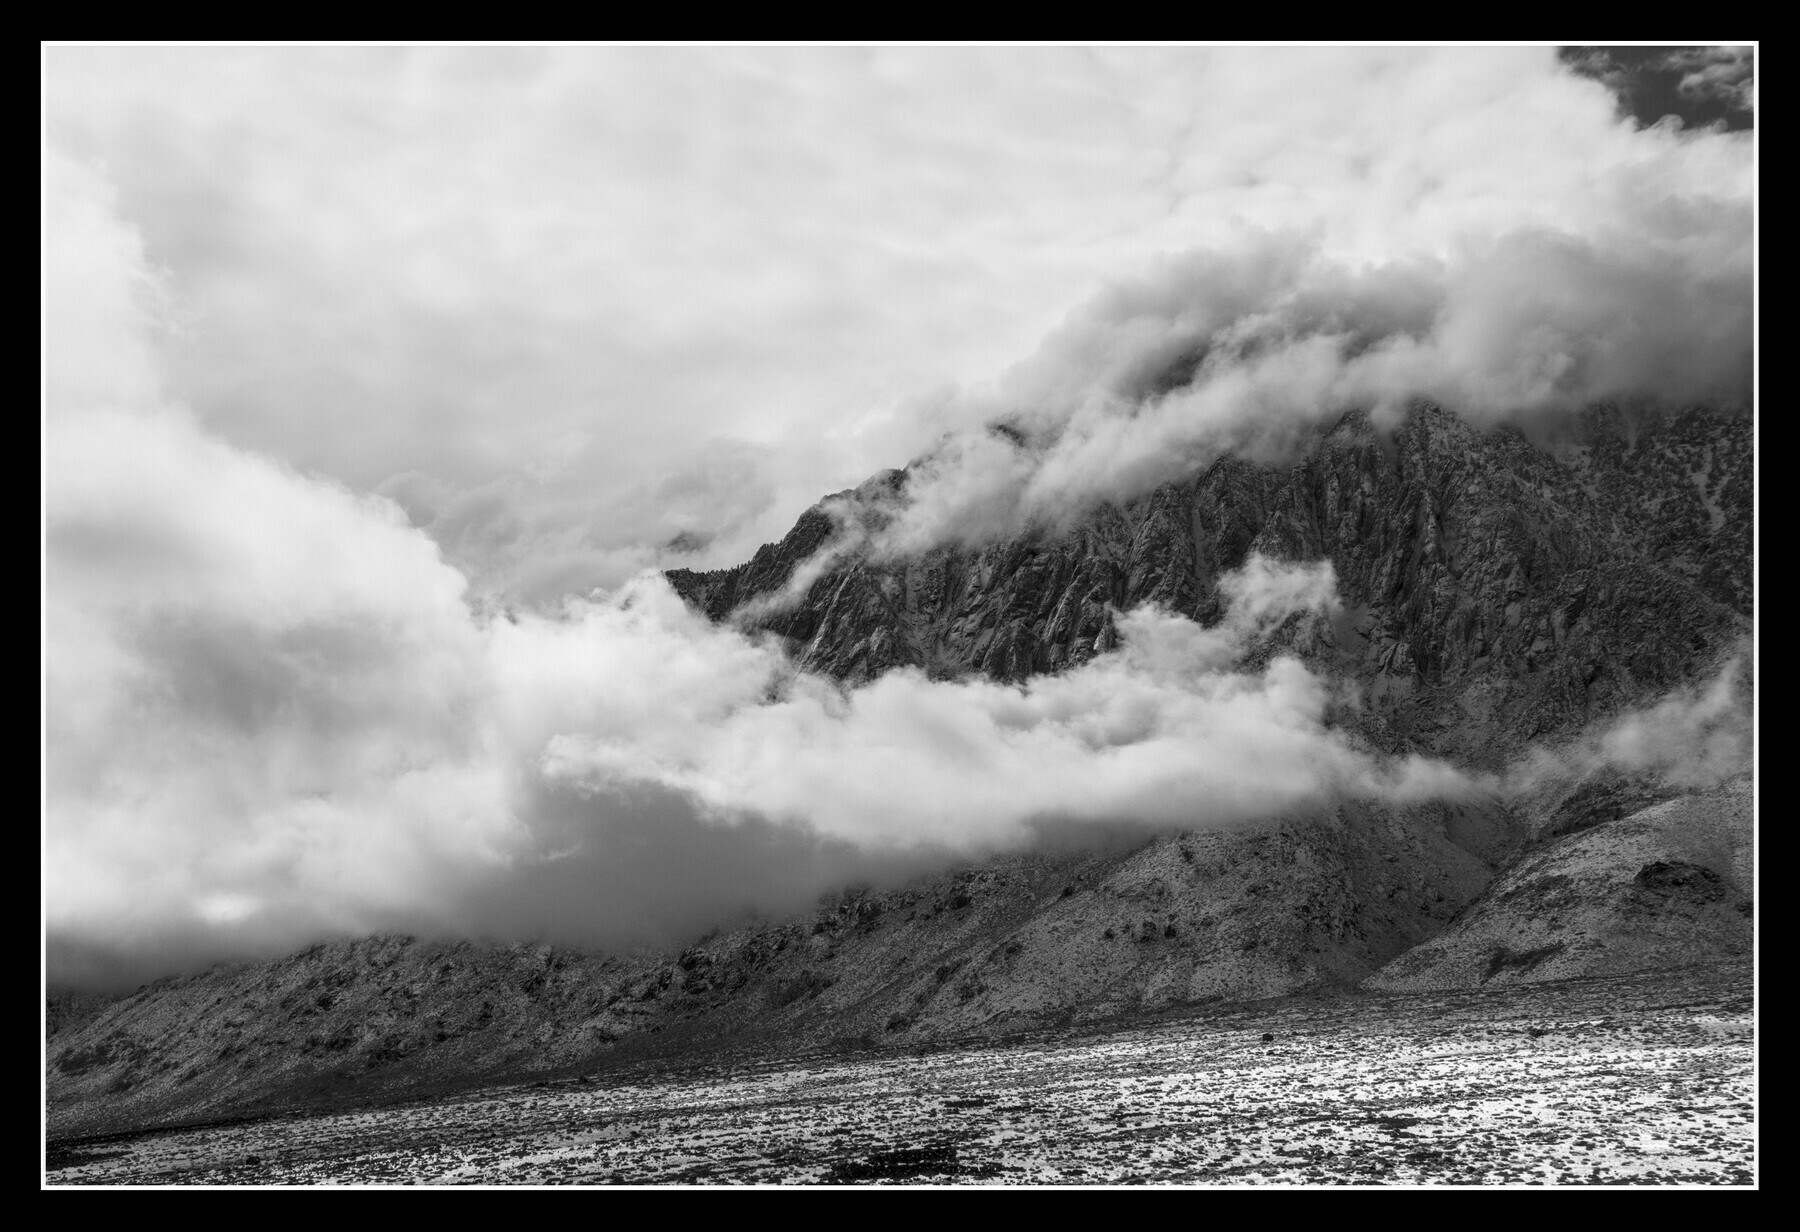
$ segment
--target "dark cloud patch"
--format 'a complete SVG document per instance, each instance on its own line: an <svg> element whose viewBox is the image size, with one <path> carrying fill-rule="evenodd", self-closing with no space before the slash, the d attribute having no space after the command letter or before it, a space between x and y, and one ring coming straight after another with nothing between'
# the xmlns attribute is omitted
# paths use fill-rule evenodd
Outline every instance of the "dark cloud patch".
<svg viewBox="0 0 1800 1232"><path fill-rule="evenodd" d="M1754 51L1748 47L1567 46L1559 49L1559 58L1577 73L1603 82L1619 96L1621 108L1641 126L1648 127L1672 115L1690 128L1719 125L1729 132L1754 128Z"/></svg>
<svg viewBox="0 0 1800 1232"><path fill-rule="evenodd" d="M167 920L137 936L51 929L45 956L51 985L123 993L146 981L215 963L274 958L304 941L377 932L509 942L523 940L620 952L636 947L680 948L711 929L796 913L846 885L889 887L962 858L948 849L926 845L878 854L843 840L747 815L728 827L704 818L687 795L651 785L595 794L540 783L524 806L533 818L537 849L474 875L447 862L415 879L426 905L372 910L350 924L325 911L312 918L293 911L276 920L249 916L225 928L202 920ZM1102 840L1104 830L1084 835L1089 843Z"/></svg>
<svg viewBox="0 0 1800 1232"><path fill-rule="evenodd" d="M614 791L586 793L561 785L539 784L528 807L543 850L499 873L447 895L458 934L508 939L539 939L561 944L619 950L634 946L679 947L706 930L762 917L780 917L806 908L823 894L850 884L895 885L922 871L949 865L959 857L948 849L926 845L881 853L798 826L779 825L751 815L725 826L704 818L688 795L650 784ZM440 920L414 922L414 928L443 927Z"/></svg>

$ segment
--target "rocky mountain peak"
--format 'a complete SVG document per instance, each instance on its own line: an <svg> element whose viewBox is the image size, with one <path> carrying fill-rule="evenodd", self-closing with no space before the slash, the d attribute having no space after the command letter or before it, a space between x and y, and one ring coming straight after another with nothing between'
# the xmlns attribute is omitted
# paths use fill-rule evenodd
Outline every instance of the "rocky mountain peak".
<svg viewBox="0 0 1800 1232"><path fill-rule="evenodd" d="M1099 506L1067 528L973 546L943 545L900 560L878 560L855 548L827 566L799 595L748 622L784 638L802 667L856 682L897 667L1015 682L1080 665L1117 644L1116 613L1151 603L1210 625L1222 616L1218 580L1255 554L1286 561L1330 560L1350 619L1333 635L1332 662L1377 699L1407 710L1401 738L1448 753L1494 752L1493 731L1510 732L1512 744L1566 730L1688 678L1749 630L1752 439L1748 419L1704 412L1634 416L1602 407L1583 416L1569 444L1546 448L1512 427L1483 430L1438 406L1420 403L1389 433L1362 412L1347 414L1286 465L1229 457L1126 502ZM786 537L732 570L669 572L669 580L686 599L716 621L781 592L836 533L826 502L805 513ZM1475 733L1448 708L1472 696L1492 720ZM888 494L901 491L903 471L870 481Z"/></svg>

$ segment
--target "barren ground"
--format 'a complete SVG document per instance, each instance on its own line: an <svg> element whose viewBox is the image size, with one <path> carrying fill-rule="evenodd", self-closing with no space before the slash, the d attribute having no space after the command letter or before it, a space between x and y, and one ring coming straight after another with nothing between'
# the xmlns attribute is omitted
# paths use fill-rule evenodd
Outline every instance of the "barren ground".
<svg viewBox="0 0 1800 1232"><path fill-rule="evenodd" d="M1754 1019L1748 969L1693 968L1676 973L1568 981L1490 992L1305 997L1199 1011L1105 1032L1065 1033L923 1053L870 1053L591 1075L383 1108L50 1143L49 1184L329 1185L348 1184L1653 1184L1753 1185L1755 1176Z"/></svg>

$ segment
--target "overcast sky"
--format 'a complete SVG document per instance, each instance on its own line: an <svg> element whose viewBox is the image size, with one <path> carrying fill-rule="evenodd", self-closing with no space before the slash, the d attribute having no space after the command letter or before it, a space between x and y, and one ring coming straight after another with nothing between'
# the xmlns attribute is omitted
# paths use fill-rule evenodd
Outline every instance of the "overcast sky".
<svg viewBox="0 0 1800 1232"><path fill-rule="evenodd" d="M1748 396L1754 79L1746 53L1717 49L1658 63L1668 104L1724 107L1712 129L1648 115L1625 83L1633 58L1538 48L48 48L43 55L47 768L46 915L52 936L102 951L217 952L216 928L278 947L318 931L399 920L521 920L520 851L588 854L634 826L673 836L670 859L737 869L748 824L812 852L816 877L782 880L781 894L810 892L879 847L980 845L896 819L853 818L828 834L808 807L733 778L790 731L743 718L774 666L669 614L656 631L625 619L618 598L646 567L736 564L812 504L997 413L1045 415L1059 444L1022 465L949 450L919 536L986 515L1117 496L1286 419L1412 391L1457 396L1474 413L1654 391L1726 401ZM666 744L619 751L617 725L561 695L574 626L644 654L673 637L715 675L740 669L712 718L645 716ZM1239 372L1117 426L1119 375L1224 329L1241 340L1279 332L1280 371ZM1288 679L1256 682L1276 710L1310 714L1313 697ZM655 884L655 859L618 880L618 918L644 915L628 884ZM965 692L930 701L989 718L992 699ZM533 618L502 635L480 616L502 605ZM670 749L717 746L718 763L674 765ZM559 604L599 591L585 615Z"/></svg>
<svg viewBox="0 0 1800 1232"><path fill-rule="evenodd" d="M724 48L223 49L49 48L44 94L50 141L104 176L167 290L173 329L160 348L167 390L224 439L401 504L483 588L538 599L624 580L681 531L712 542L697 564L736 563L818 498L918 455L957 415L950 392L993 381L1090 296L1191 248L1232 248L1254 231L1299 232L1352 263L1434 255L1528 224L1585 236L1609 221L1622 163L1650 164L1656 151L1625 141L1607 88L1561 69L1555 49ZM1708 170L1688 158L1682 172L1716 175L1729 197L1742 159Z"/></svg>

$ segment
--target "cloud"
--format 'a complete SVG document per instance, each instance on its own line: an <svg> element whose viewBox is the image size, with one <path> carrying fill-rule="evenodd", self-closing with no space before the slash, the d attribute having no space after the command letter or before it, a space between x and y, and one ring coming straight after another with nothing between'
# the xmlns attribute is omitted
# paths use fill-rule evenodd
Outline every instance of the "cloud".
<svg viewBox="0 0 1800 1232"><path fill-rule="evenodd" d="M906 554L948 539L973 542L1016 534L1031 524L1068 525L1099 502L1128 500L1230 452L1276 460L1352 408L1391 422L1415 398L1434 400L1479 423L1530 413L1575 411L1602 401L1748 406L1753 338L1749 209L1728 209L1707 221L1666 202L1604 243L1538 230L1513 233L1447 261L1418 261L1354 271L1325 259L1303 238L1271 235L1247 251L1191 255L1146 279L1118 286L1090 303L977 402L993 426L954 432L912 467L897 497L879 494L887 524L876 550Z"/></svg>
<svg viewBox="0 0 1800 1232"><path fill-rule="evenodd" d="M1621 109L1642 126L1661 127L1669 125L1737 130L1753 127L1755 103L1754 48L1747 46L1640 46L1566 47L1559 49L1559 58L1577 73L1604 83L1618 98Z"/></svg>
<svg viewBox="0 0 1800 1232"><path fill-rule="evenodd" d="M1703 99L1718 99L1740 110L1753 111L1755 104L1754 51L1749 46L1689 48L1670 54L1666 62L1668 67L1681 72L1678 89L1681 93Z"/></svg>
<svg viewBox="0 0 1800 1232"><path fill-rule="evenodd" d="M1329 566L1279 567L1258 560L1223 583L1232 618L1214 630L1150 609L1121 615L1122 652L1025 688L893 674L857 691L799 671L776 643L706 621L652 571L604 594L519 613L485 602L390 498L357 493L223 441L163 392L155 365L162 296L130 229L111 213L102 181L50 145L44 163L47 283L87 291L46 300L48 391L44 417L45 693L44 913L48 951L63 975L117 978L170 963L291 948L319 935L385 928L540 935L615 945L668 939L737 911L787 909L843 879L890 877L954 857L1029 844L1046 823L1199 827L1324 806L1342 794L1407 799L1462 789L1455 773L1424 761L1389 762L1360 750L1326 722L1336 691L1291 659L1248 673L1232 665L1253 637L1296 613L1329 614L1335 602Z"/></svg>
<svg viewBox="0 0 1800 1232"><path fill-rule="evenodd" d="M402 506L412 524L427 533L474 583L479 593L492 602L552 606L565 595L587 593L602 579L612 582L649 568L719 561L721 549L748 554L739 529L752 524L775 503L776 493L768 475L768 447L715 438L699 444L655 480L637 479L609 492L593 494L577 509L545 495L566 478L561 471L532 468L463 488L419 470L392 475L375 490Z"/></svg>
<svg viewBox="0 0 1800 1232"><path fill-rule="evenodd" d="M1599 86L1558 70L1546 48L1474 53L843 52L64 48L47 63L44 215L44 918L54 961L133 973L380 927L547 935L605 945L669 939L741 909L782 910L831 885L1026 843L1069 821L1114 827L1226 825L1356 797L1409 801L1480 789L1441 763L1375 757L1332 723L1351 698L1292 659L1237 665L1271 621L1330 617L1329 571L1256 562L1225 583L1229 619L1209 630L1152 609L1120 615L1120 651L1025 688L895 673L854 691L798 671L776 646L694 615L646 566L734 564L817 496L910 456L904 499L840 502L840 549L894 550L1076 513L1230 448L1276 455L1336 408L1428 393L1491 415L1660 386L1685 396L1730 389L1747 343L1749 148L1722 135L1630 130ZM1661 756L1641 731L1606 756ZM1110 288L1058 324L1054 313L1103 280ZM1035 356L980 384L1040 337Z"/></svg>
<svg viewBox="0 0 1800 1232"><path fill-rule="evenodd" d="M707 535L715 563L735 562L827 489L858 480L883 457L856 429L903 394L994 365L1026 346L1071 281L1090 277L1099 253L1064 254L1061 215L1117 216L1125 190L1094 170L1093 151L1123 137L1130 109L1074 125L1096 70L1079 51L953 52L941 57L852 49L362 49L50 48L45 107L58 140L104 165L120 201L195 320L166 358L171 387L221 436L367 492L414 472L471 506L446 527L446 549L478 586L552 604L563 591L619 583L680 528ZM711 449L750 461L756 502L733 497L741 477L729 468L677 513L653 501ZM567 565L538 578L547 556ZM995 310L1016 295L1035 306Z"/></svg>
<svg viewBox="0 0 1800 1232"><path fill-rule="evenodd" d="M1446 385L1430 361L1473 349L1491 359L1476 392L1599 390L1666 340L1654 320L1640 339L1596 340L1580 291L1590 277L1615 280L1606 302L1708 309L1716 298L1682 280L1714 258L1721 279L1743 272L1742 254L1697 251L1747 234L1752 147L1730 135L1642 130L1617 116L1610 92L1559 64L1553 48L360 48L60 47L45 51L44 114L57 141L98 166L184 314L161 355L170 392L220 438L361 492L392 493L482 594L533 605L620 582L649 563L729 566L783 533L803 508L987 419L986 381L1048 334L1055 354L1002 391L1007 405L1069 424L1067 458L1043 471L1044 496L1093 460L1128 485L1155 468L1138 449L1162 438L1194 451L1195 424L1260 400L1352 396L1408 364ZM1195 336L1271 313L1264 348L1306 287L1394 352L1334 382L1344 344L1328 321L1293 319L1292 377L1267 364L1243 392L1215 380L1163 430L1123 440L1103 402L1156 396L1127 379ZM1547 337L1508 363L1493 337L1522 325L1487 310L1496 295L1528 292L1517 312L1548 311ZM1416 310L1453 318L1372 322L1382 282L1418 282ZM1128 302L1099 301L1062 332L1060 314L1110 282ZM673 562L661 547L686 531L706 546ZM1517 235L1552 237L1529 253L1503 247Z"/></svg>
<svg viewBox="0 0 1800 1232"><path fill-rule="evenodd" d="M795 824L867 848L902 850L922 844L970 854L1026 845L1050 821L1193 829L1321 808L1340 798L1418 799L1470 790L1453 770L1421 760L1392 763L1361 750L1326 718L1339 693L1295 660L1281 657L1259 672L1234 670L1254 634L1301 611L1331 611L1336 602L1329 565L1286 569L1260 560L1224 581L1232 615L1214 630L1150 608L1118 617L1123 648L1067 673L1012 686L981 680L934 682L918 671L893 671L856 690L768 663L764 677L713 675L710 693L697 677L675 689L685 703L672 712L654 665L675 649L628 655L610 675L614 699L630 699L606 725L585 722L547 742L543 763L549 778L603 794L647 783L685 793L722 824L746 813ZM642 582L627 591L622 610L590 609L583 643L629 645L635 636L680 626L667 589Z"/></svg>
<svg viewBox="0 0 1800 1232"><path fill-rule="evenodd" d="M44 156L46 398L43 441L45 576L43 639L45 705L44 905L47 933L133 948L189 928L237 945L288 941L304 930L358 926L397 906L417 905L442 861L492 864L517 847L521 837L485 719L484 642L463 601L465 581L389 501L355 494L221 442L165 396L157 374L158 284L130 230L112 216L103 181L50 145Z"/></svg>
<svg viewBox="0 0 1800 1232"><path fill-rule="evenodd" d="M1527 794L1544 784L1583 779L1599 773L1616 773L1650 779L1677 789L1708 787L1751 771L1754 746L1754 721L1748 647L1726 661L1709 681L1675 690L1650 706L1630 709L1595 726L1559 747L1535 749L1505 774L1504 790L1513 795Z"/></svg>

